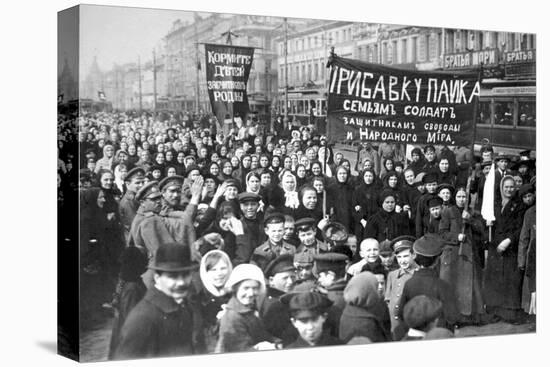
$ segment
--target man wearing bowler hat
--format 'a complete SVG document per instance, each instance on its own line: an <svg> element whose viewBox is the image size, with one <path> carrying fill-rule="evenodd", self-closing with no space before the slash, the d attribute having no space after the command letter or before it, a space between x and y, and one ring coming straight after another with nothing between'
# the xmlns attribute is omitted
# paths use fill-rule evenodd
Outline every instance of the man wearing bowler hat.
<svg viewBox="0 0 550 367"><path fill-rule="evenodd" d="M294 348L304 348L320 346L340 345L344 343L337 338L329 334L324 325L328 317L328 311L332 303L327 297L315 292L300 292L296 293L290 293L281 297L281 303L288 305L291 317L290 320L292 324L298 332L299 336L296 341L285 347L289 349Z"/></svg>
<svg viewBox="0 0 550 367"><path fill-rule="evenodd" d="M197 269L198 265L191 262L189 248L175 243L164 243L157 250L154 263L148 267L154 271L154 286L148 290L144 297L132 310L128 316L122 328L118 346L114 354L114 359L129 359L176 356L204 353L204 339L202 333L202 320L199 307L191 297L191 284L192 272Z"/></svg>
<svg viewBox="0 0 550 367"><path fill-rule="evenodd" d="M297 339L298 334L290 322L290 316L288 307L279 300L280 297L293 290L296 280L296 272L293 262L293 255L284 253L269 263L264 272L266 280L266 293L260 297L258 304L258 309L267 331L274 336L281 339L284 347Z"/></svg>
<svg viewBox="0 0 550 367"><path fill-rule="evenodd" d="M450 285L439 277L439 273L434 268L436 261L442 253L443 241L438 235L428 233L414 242L413 246L413 250L415 254L415 261L419 267L409 280L404 285L401 299L397 307L396 313L402 321L403 319L403 308L408 301L419 295L425 295L441 301L443 305L443 316L437 326L445 327L450 330L454 330L454 326L458 318L457 302L453 291Z"/></svg>
<svg viewBox="0 0 550 367"><path fill-rule="evenodd" d="M139 207L139 203L135 198L137 193L144 183L145 171L139 167L135 167L128 172L125 181L126 187L127 189L119 204L119 212L124 231L125 239L128 240L131 225Z"/></svg>

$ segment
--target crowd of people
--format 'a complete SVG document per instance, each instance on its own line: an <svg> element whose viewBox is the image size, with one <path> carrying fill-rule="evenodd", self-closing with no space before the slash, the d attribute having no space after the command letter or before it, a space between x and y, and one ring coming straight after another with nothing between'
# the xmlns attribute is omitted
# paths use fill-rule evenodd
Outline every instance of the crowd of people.
<svg viewBox="0 0 550 367"><path fill-rule="evenodd" d="M271 130L252 116L220 124L209 115L160 118L158 114L87 113L76 118L59 117L58 181L60 210L64 210L75 195L79 195L80 231L72 233L79 239L82 294L94 292L84 311L104 306L115 311L109 358L116 359L380 342L452 337L457 327L503 321L514 323L531 322L535 313L535 161L528 151L514 157L496 153L490 145L484 145L476 157L469 147L421 146L408 151L402 144L365 142L347 149L357 149L353 163L312 126L295 126L277 117ZM493 188L495 221L487 222L480 213L492 166L495 171Z"/></svg>

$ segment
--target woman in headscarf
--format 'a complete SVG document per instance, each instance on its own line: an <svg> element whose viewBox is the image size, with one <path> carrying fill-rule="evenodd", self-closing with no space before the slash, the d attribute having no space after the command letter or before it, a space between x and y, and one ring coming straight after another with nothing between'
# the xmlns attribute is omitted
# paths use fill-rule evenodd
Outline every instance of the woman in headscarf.
<svg viewBox="0 0 550 367"><path fill-rule="evenodd" d="M183 176L184 175L185 175L186 168L185 165L185 154L183 151L179 151L181 152L178 152L176 157L176 161L174 165L176 168L177 175Z"/></svg>
<svg viewBox="0 0 550 367"><path fill-rule="evenodd" d="M245 180L246 188L246 192L254 193L260 195L261 195L261 190L262 188L260 183L261 179L260 175L258 173L254 172L249 172L246 176Z"/></svg>
<svg viewBox="0 0 550 367"><path fill-rule="evenodd" d="M115 161L114 152L115 154L114 147L108 144L103 147L103 154L102 158L97 161L96 164L96 173L101 169L107 169L111 170Z"/></svg>
<svg viewBox="0 0 550 367"><path fill-rule="evenodd" d="M207 173L208 173L218 178L220 175L220 168L217 162L212 162L208 165L207 169Z"/></svg>
<svg viewBox="0 0 550 367"><path fill-rule="evenodd" d="M480 217L474 215L470 209L465 207L466 201L466 191L464 187L459 187L455 193L456 204L451 204L446 210L442 211L439 226L439 235L446 241L440 259L440 278L448 283L452 288L456 297L458 310L461 316L460 322L466 324L470 323L477 324L481 322L481 316L485 313L483 307L483 300L481 295L483 254L484 226Z"/></svg>
<svg viewBox="0 0 550 367"><path fill-rule="evenodd" d="M515 182L512 176L506 174L500 182L501 202L495 202L494 214L496 218L494 226L494 232L493 241L489 244L487 261L484 276L484 297L487 312L501 319L511 322L522 322L524 314L521 305L521 289L523 277L517 263L519 237L523 221L523 217L527 207L516 192Z"/></svg>
<svg viewBox="0 0 550 367"><path fill-rule="evenodd" d="M244 186L246 182L246 178L248 174L251 170L250 168L251 166L251 159L250 155L246 154L242 156L240 165L238 169L233 172L232 176L240 182L242 186Z"/></svg>
<svg viewBox="0 0 550 367"><path fill-rule="evenodd" d="M271 165L269 169L276 175L281 171L281 160L280 156L274 155L273 156L271 160Z"/></svg>
<svg viewBox="0 0 550 367"><path fill-rule="evenodd" d="M308 180L306 167L304 165L300 164L299 164L296 169L295 173L294 173L296 177L296 185L298 191L303 185L307 183Z"/></svg>
<svg viewBox="0 0 550 367"><path fill-rule="evenodd" d="M221 171L219 175L218 176L218 181L223 182L230 179L233 179L232 172L233 174L233 167L230 161L228 160L224 160L221 164Z"/></svg>
<svg viewBox="0 0 550 367"><path fill-rule="evenodd" d="M156 166L160 167L162 172L164 172L165 168L165 158L164 153L160 152L157 152L154 157L155 157L154 160L153 164Z"/></svg>
<svg viewBox="0 0 550 367"><path fill-rule="evenodd" d="M293 216L295 211L299 206L300 202L298 196L296 178L292 172L283 170L280 174L280 184L273 186L268 198L269 205L273 207L276 211Z"/></svg>
<svg viewBox="0 0 550 367"><path fill-rule="evenodd" d="M328 180L328 179L323 173L322 167L322 163L316 161L311 164L311 175L307 178L307 182L311 184L314 178L317 177L322 178L325 184L326 184Z"/></svg>
<svg viewBox="0 0 550 367"><path fill-rule="evenodd" d="M385 174L383 181L383 190L392 192L396 201L396 211L401 213L404 203L404 195L402 191L402 186L400 186L399 177L398 173L395 171L390 171Z"/></svg>
<svg viewBox="0 0 550 367"><path fill-rule="evenodd" d="M132 144L129 144L128 147L128 168L131 169L135 167L137 162L139 161L139 158L137 154L137 149L136 145Z"/></svg>
<svg viewBox="0 0 550 367"><path fill-rule="evenodd" d="M219 326L219 317L223 312L223 308L228 302L231 296L225 285L232 271L232 264L227 254L220 250L211 250L204 255L201 259L199 272L200 278L200 284L196 284L198 289L198 298L201 305L202 315L204 326L207 352L213 352L218 338Z"/></svg>
<svg viewBox="0 0 550 367"><path fill-rule="evenodd" d="M349 183L349 171L345 166L341 165L335 170L335 181L327 187L328 206L333 210L332 217L347 228L350 233L354 233L354 226L352 214L352 202L353 188Z"/></svg>
<svg viewBox="0 0 550 367"><path fill-rule="evenodd" d="M379 209L378 203L378 199L381 189L379 184L378 184L376 175L373 169L367 169L363 171L363 180L361 184L356 187L352 195L352 201L353 215L355 222L355 234L358 239L364 238L363 234L364 230L363 223L367 222Z"/></svg>
<svg viewBox="0 0 550 367"><path fill-rule="evenodd" d="M346 303L340 320L339 329L339 339L346 343L353 338L359 336L368 338L372 343L392 341L389 310L383 299L379 296L378 287L378 281L375 275L367 271L354 276L348 283L343 292L343 297Z"/></svg>
<svg viewBox="0 0 550 367"><path fill-rule="evenodd" d="M219 338L215 350L216 353L277 349L276 343L281 342L267 332L262 321L258 316L257 305L258 297L265 293L265 282L264 275L258 266L250 264L240 264L234 268L225 286L231 290L231 298L228 303L224 313L220 320L220 325Z"/></svg>
<svg viewBox="0 0 550 367"><path fill-rule="evenodd" d="M456 175L450 171L450 167L449 160L448 158L442 158L439 160L437 172L438 174L438 183L441 184L448 184L454 186L456 183Z"/></svg>
<svg viewBox="0 0 550 367"><path fill-rule="evenodd" d="M127 166L124 164L118 164L114 169L114 183L116 187L120 192L123 195L126 191L125 180L128 170L127 171Z"/></svg>
<svg viewBox="0 0 550 367"><path fill-rule="evenodd" d="M383 181L388 172L393 171L394 171L395 167L394 168L394 163L393 159L389 158L385 158L384 160L383 158L383 163L380 172L380 177Z"/></svg>
<svg viewBox="0 0 550 367"><path fill-rule="evenodd" d="M283 156L283 169L291 170L292 172L292 158L289 156Z"/></svg>
<svg viewBox="0 0 550 367"><path fill-rule="evenodd" d="M385 190L380 195L379 200L379 204L381 207L368 221L365 231L364 238L374 238L379 242L386 240L391 240L399 236L409 234L409 225L407 216L404 212L398 213L395 211L396 205L395 193Z"/></svg>
<svg viewBox="0 0 550 367"><path fill-rule="evenodd" d="M323 215L323 211L322 198L320 202L318 196L316 189L312 185L306 184L300 189L299 194L300 205L295 214L295 219L308 218L312 218L318 223L322 219Z"/></svg>

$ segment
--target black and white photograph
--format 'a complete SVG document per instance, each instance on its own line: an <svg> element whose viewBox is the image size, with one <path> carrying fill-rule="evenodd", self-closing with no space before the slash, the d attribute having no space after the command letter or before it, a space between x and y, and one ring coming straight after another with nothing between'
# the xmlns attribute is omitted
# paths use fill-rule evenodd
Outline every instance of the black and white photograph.
<svg viewBox="0 0 550 367"><path fill-rule="evenodd" d="M91 5L81 5L58 13L58 216L75 218L76 227L59 220L59 250L70 247L78 264L78 284L60 280L60 309L72 307L64 290L78 289L78 330L64 312L60 320L60 351L82 362L301 348L531 333L536 332L536 34L530 33L238 14Z"/></svg>
<svg viewBox="0 0 550 367"><path fill-rule="evenodd" d="M537 282L537 205L544 235L544 204L537 191L537 170L544 171L544 135L540 132L543 106L541 70L545 49L539 22L492 23L489 18L513 12L520 2L505 1L499 10L469 2L444 5L422 0L409 16L388 2L369 9L369 4L351 2L272 7L160 2L101 2L93 4L62 2L48 8L54 41L51 48L49 108L56 102L56 205L52 192L44 224L30 206L25 210L28 236L45 236L42 245L51 248L45 258L31 249L9 261L24 261L28 255L49 263L53 285L36 272L33 302L53 328L35 343L42 353L56 353L59 361L122 363L203 363L215 365L307 364L370 363L475 363L478 354L485 354L482 365L492 359L529 362L542 334L544 250L539 249L539 278ZM38 94L17 95L26 101L18 119L6 119L6 124L20 122L17 136L49 140L53 152L53 122L39 115ZM26 144L32 158L19 158L32 168L50 160L38 145ZM48 136L32 129L38 123L47 124ZM453 7L468 8L477 21L470 21L464 8L453 15ZM416 17L432 6L433 16ZM30 171L32 183L42 174ZM533 5L531 14L543 11Z"/></svg>

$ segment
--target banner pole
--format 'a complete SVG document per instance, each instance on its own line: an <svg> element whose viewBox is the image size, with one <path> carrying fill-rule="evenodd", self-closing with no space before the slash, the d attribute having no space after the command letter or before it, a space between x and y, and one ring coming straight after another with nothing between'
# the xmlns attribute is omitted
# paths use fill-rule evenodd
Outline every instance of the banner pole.
<svg viewBox="0 0 550 367"><path fill-rule="evenodd" d="M474 108L474 112L473 121L474 125L472 141L470 151L471 152L470 165L468 171L468 176L466 188L466 197L465 210L468 211L470 204L470 193L472 177L472 173L475 160L474 159L475 142L477 134L478 115L479 103L479 97L475 100ZM483 63L481 63L478 72L478 76L477 80L480 84L480 91L483 74ZM464 234L466 222L463 219L462 229L461 233Z"/></svg>
<svg viewBox="0 0 550 367"><path fill-rule="evenodd" d="M327 173L327 169L326 169L329 150L329 141L330 143L329 134L330 130L329 126L328 111L328 87L325 83L327 98L327 113L325 125L326 140L323 167L323 172L326 178ZM324 184L323 197L323 216L326 217L327 215L326 192L326 188ZM330 70L331 63L334 56L334 45L331 48L329 59L326 67ZM328 79L330 80L330 74Z"/></svg>

